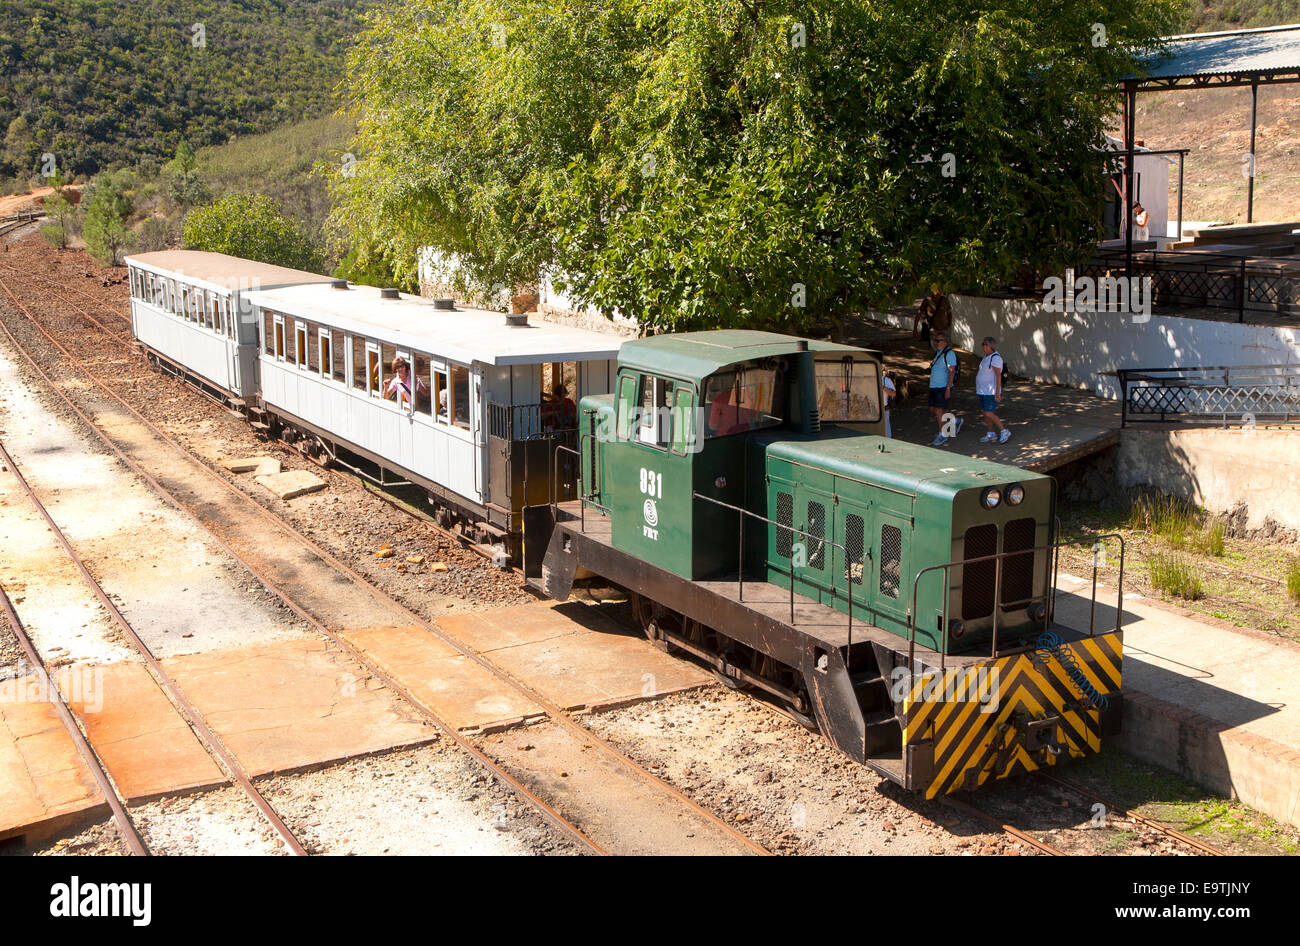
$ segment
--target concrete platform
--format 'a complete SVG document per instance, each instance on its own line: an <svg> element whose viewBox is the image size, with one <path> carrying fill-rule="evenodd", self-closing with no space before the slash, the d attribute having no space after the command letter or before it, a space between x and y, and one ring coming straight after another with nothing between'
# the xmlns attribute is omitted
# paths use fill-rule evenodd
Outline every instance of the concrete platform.
<svg viewBox="0 0 1300 946"><path fill-rule="evenodd" d="M488 732L512 727L546 716L542 708L499 680L485 669L420 627L381 627L344 632L345 638L410 691L412 696L457 731Z"/></svg>
<svg viewBox="0 0 1300 946"><path fill-rule="evenodd" d="M1178 608L1131 595L1124 600L1124 730L1115 743L1129 753L1175 771L1215 791L1235 797L1281 821L1300 826L1300 645L1256 632L1214 625ZM1077 628L1088 628L1089 586L1084 579L1062 575L1058 587L1057 620ZM1115 589L1098 587L1097 628L1112 628L1115 618Z"/></svg>
<svg viewBox="0 0 1300 946"><path fill-rule="evenodd" d="M963 368L949 408L966 423L959 434L946 446L946 450L1044 473L1119 444L1120 414L1119 404L1078 389L1013 378L1004 388L1004 400L999 415L1013 435L1007 444L981 444L978 439L986 433L974 386L981 354L956 350ZM846 324L846 342L882 351L886 368L897 376L901 386L910 380L918 388L928 389L929 367L934 351L906 330L859 318ZM930 414L924 389L918 395L897 402L891 417L894 438L928 446L939 430Z"/></svg>
<svg viewBox="0 0 1300 946"><path fill-rule="evenodd" d="M226 777L145 667L137 662L126 662L103 666L66 667L55 673L56 682L127 803L137 804L168 794L186 793L224 784Z"/></svg>
<svg viewBox="0 0 1300 946"><path fill-rule="evenodd" d="M293 772L368 753L422 744L435 738L436 732L346 653L319 640L290 640L238 649L173 657L162 661L163 666L251 776Z"/></svg>
<svg viewBox="0 0 1300 946"><path fill-rule="evenodd" d="M437 623L451 635L489 658L511 674L566 710L594 709L649 698L714 682L712 677L687 662L666 655L590 607L576 603L539 602L495 611L442 617Z"/></svg>
<svg viewBox="0 0 1300 946"><path fill-rule="evenodd" d="M0 839L23 836L30 840L42 838L73 823L95 817L107 810L107 804L90 770L52 704L45 697L35 676L0 682Z"/></svg>
<svg viewBox="0 0 1300 946"><path fill-rule="evenodd" d="M231 472L237 473L252 472L259 476L277 474L282 471L282 463L277 457L263 456L254 456L250 457L221 460L221 466Z"/></svg>

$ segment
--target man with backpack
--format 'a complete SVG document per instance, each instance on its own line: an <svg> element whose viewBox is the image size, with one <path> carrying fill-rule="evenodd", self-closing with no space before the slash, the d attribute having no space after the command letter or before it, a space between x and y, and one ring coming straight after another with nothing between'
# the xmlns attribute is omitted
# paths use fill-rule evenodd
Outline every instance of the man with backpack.
<svg viewBox="0 0 1300 946"><path fill-rule="evenodd" d="M996 413L1002 400L1004 378L1007 372L1003 357L996 350L996 339L988 335L982 342L983 355L976 378L976 393L979 399L987 432L980 440L980 444L997 442L1004 444L1010 439L1011 434Z"/></svg>
<svg viewBox="0 0 1300 946"><path fill-rule="evenodd" d="M950 441L945 432L945 416L955 383L960 373L960 364L955 352L949 347L947 332L934 332L933 337L933 345L936 350L932 360L930 375L929 400L930 410L939 427L939 433L929 446L936 447L944 446ZM959 433L964 422L961 418L955 418L954 437Z"/></svg>

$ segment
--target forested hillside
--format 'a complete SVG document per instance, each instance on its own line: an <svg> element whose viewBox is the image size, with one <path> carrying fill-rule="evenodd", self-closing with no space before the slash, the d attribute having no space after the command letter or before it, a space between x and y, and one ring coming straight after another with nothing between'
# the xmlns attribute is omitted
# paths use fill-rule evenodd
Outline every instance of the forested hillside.
<svg viewBox="0 0 1300 946"><path fill-rule="evenodd" d="M335 107L331 93L342 72L345 51L361 28L361 12L375 0L3 0L0 13L0 183L16 177L24 181L40 169L43 153L52 153L64 175L88 175L113 165L132 164L145 157L168 159L183 137L196 148L321 114Z"/></svg>
<svg viewBox="0 0 1300 946"><path fill-rule="evenodd" d="M1185 20L1186 32L1201 32L1273 26L1300 22L1300 0L1190 0Z"/></svg>

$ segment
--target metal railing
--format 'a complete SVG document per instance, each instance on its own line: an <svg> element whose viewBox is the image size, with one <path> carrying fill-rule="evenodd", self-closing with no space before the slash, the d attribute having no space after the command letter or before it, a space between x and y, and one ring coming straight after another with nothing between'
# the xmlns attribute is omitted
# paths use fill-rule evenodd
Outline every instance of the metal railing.
<svg viewBox="0 0 1300 946"><path fill-rule="evenodd" d="M940 670L945 669L950 627L949 613L952 584L951 568L995 560L995 568L990 657L996 657L998 640L998 611L1006 602L1001 602L1002 560L1006 558L1048 552L1053 562L1047 586L1042 593L1011 603L1017 605L1041 601L1043 605L1043 631L1047 631L1054 616L1056 587L1058 578L1059 549L1091 542L1094 548L1091 582L1091 598L1088 637L1095 636L1096 595L1101 543L1110 539L1118 539L1120 546L1115 632L1119 630L1122 622L1123 581L1125 557L1125 540L1118 532L1061 542L1057 541L1044 545L929 566L918 571L914 577L911 604L908 613L908 670L914 672L917 605L920 579L927 573L943 571L945 580L943 607L940 616Z"/></svg>
<svg viewBox="0 0 1300 946"><path fill-rule="evenodd" d="M1180 305L1223 309L1235 312L1238 322L1244 322L1247 312L1259 312L1283 316L1300 314L1300 269L1287 267L1283 259L1234 253L1230 254L1181 249L1135 251L1129 263L1122 250L1104 250L1077 270L1079 276L1102 278L1107 276L1146 277L1151 279L1152 303L1161 306Z"/></svg>
<svg viewBox="0 0 1300 946"><path fill-rule="evenodd" d="M1139 422L1221 423L1226 428L1230 423L1251 426L1263 417L1281 423L1300 423L1300 364L1269 366L1187 367L1122 369L1116 372L1121 390L1121 426Z"/></svg>
<svg viewBox="0 0 1300 946"><path fill-rule="evenodd" d="M692 497L738 513L738 559L737 596L739 601L743 601L745 555L744 550L744 521L747 516L810 540L820 546L839 550L844 557L845 567L851 571L852 564L847 547L824 537L798 529L745 509L693 491ZM836 598L843 597L847 603L847 647L846 669L852 672L853 610L854 602L851 591L852 579L842 596L833 581L828 591ZM795 626L795 566L792 554L787 574L789 581L790 626ZM865 558L859 565L865 565ZM832 555L832 571L834 558Z"/></svg>

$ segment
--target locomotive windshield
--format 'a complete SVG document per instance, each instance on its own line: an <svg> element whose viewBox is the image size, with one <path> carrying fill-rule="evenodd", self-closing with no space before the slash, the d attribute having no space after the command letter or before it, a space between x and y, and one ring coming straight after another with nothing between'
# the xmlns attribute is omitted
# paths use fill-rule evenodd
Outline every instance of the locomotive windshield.
<svg viewBox="0 0 1300 946"><path fill-rule="evenodd" d="M881 385L878 366L874 361L855 361L850 355L832 360L817 360L815 366L816 397L820 419L824 422L875 422L880 420L880 395Z"/></svg>
<svg viewBox="0 0 1300 946"><path fill-rule="evenodd" d="M778 368L756 365L735 365L712 375L706 380L704 400L708 414L706 437L716 437L781 425L784 421L781 415L781 388Z"/></svg>

